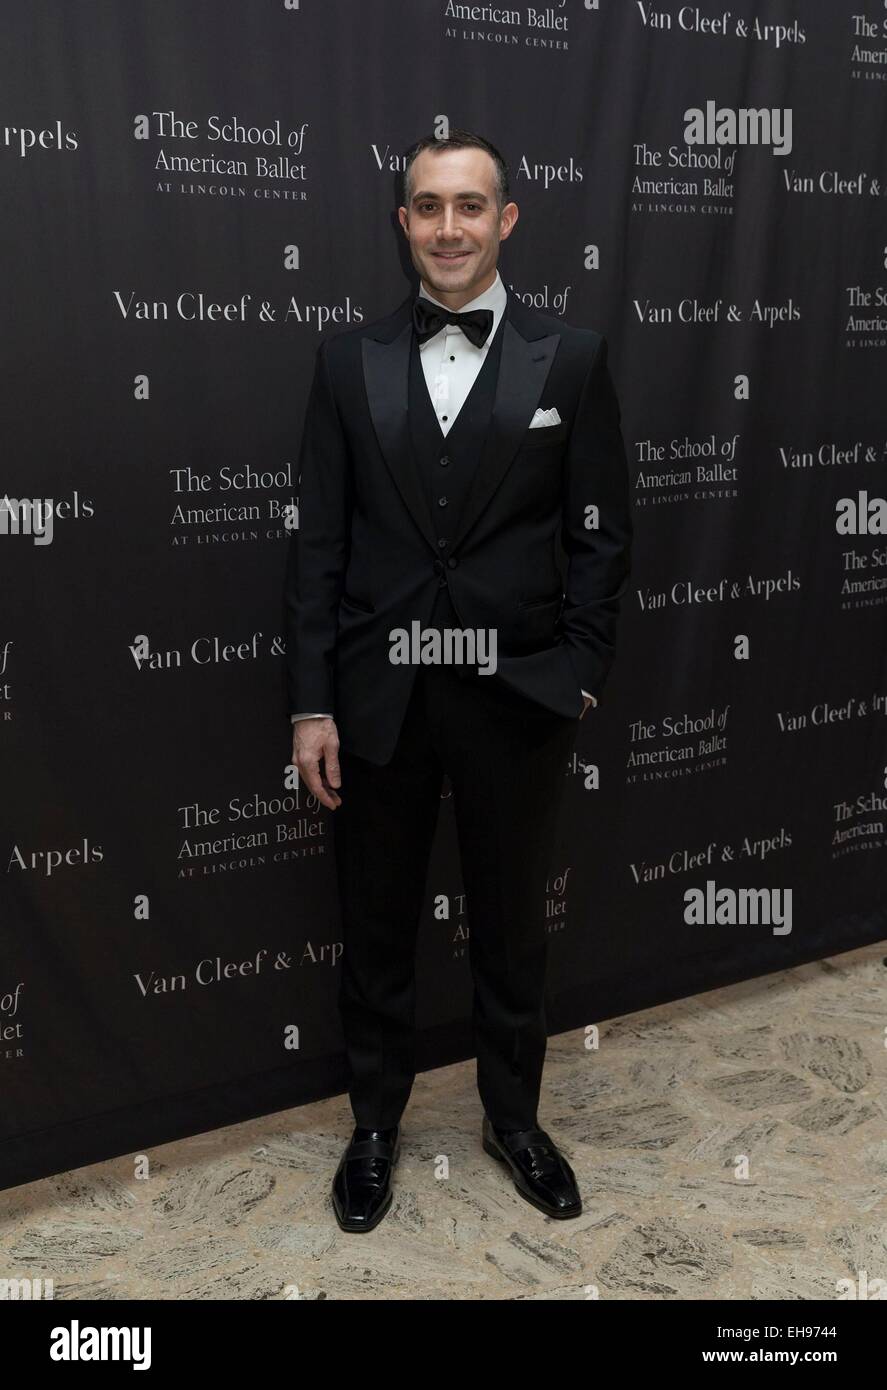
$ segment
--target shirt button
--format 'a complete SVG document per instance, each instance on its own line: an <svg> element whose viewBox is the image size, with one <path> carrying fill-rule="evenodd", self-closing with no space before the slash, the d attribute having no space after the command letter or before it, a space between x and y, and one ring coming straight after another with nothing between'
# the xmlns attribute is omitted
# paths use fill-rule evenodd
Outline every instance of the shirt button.
<svg viewBox="0 0 887 1390"><path fill-rule="evenodd" d="M439 538L438 543L439 548L444 548L447 546L448 542L446 538Z"/></svg>
<svg viewBox="0 0 887 1390"><path fill-rule="evenodd" d="M441 507L445 507L447 504L447 500L446 496L443 496L438 499L438 505Z"/></svg>
<svg viewBox="0 0 887 1390"><path fill-rule="evenodd" d="M441 466L447 466L449 462L449 457L445 455L440 458L439 462Z"/></svg>
<svg viewBox="0 0 887 1390"><path fill-rule="evenodd" d="M447 559L447 564L449 568L453 568L457 567L458 563L458 558L452 556Z"/></svg>

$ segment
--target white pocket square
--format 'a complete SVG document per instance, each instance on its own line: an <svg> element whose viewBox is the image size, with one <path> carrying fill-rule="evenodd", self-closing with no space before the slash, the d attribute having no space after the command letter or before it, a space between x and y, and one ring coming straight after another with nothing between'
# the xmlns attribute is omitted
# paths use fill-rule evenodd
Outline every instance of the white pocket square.
<svg viewBox="0 0 887 1390"><path fill-rule="evenodd" d="M555 425L561 422L561 418L556 408L553 407L548 409L537 408L531 421L530 428L535 428Z"/></svg>

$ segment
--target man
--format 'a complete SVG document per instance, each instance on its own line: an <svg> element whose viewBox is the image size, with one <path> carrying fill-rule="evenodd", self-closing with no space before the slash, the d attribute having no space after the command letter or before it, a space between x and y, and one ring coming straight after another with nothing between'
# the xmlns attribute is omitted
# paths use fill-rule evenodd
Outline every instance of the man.
<svg viewBox="0 0 887 1390"><path fill-rule="evenodd" d="M421 284L392 315L325 340L318 350L300 454L299 527L292 534L286 576L287 686L295 763L305 784L334 814L334 840L345 948L339 1002L351 1077L349 1093L356 1124L333 1181L332 1202L342 1230L371 1230L390 1207L392 1171L399 1155L400 1119L414 1080L415 943L445 771L451 782L468 911L478 1089L484 1106L482 1147L509 1167L518 1193L552 1217L575 1217L582 1209L573 1171L536 1118L546 1041L544 892L567 765L581 717L601 692L613 658L617 615L627 586L632 528L625 452L604 337L531 310L504 286L497 269L499 246L517 223L505 162L488 140L456 130L446 139L423 138L408 154L400 219ZM405 662L403 636L418 629L426 658L446 633L477 633L479 647L496 660L427 663L416 646ZM555 551L559 540L567 561L563 578Z"/></svg>

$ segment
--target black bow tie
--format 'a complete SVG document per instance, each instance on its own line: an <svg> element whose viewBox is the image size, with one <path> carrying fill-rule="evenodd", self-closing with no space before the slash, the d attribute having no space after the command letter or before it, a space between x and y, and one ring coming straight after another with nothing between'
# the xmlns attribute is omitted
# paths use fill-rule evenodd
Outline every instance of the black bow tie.
<svg viewBox="0 0 887 1390"><path fill-rule="evenodd" d="M462 329L466 336L475 346L480 347L485 343L491 331L494 319L494 311L481 309L460 313L446 310L434 304L424 296L418 295L413 303L413 323L420 344L438 332L447 324L452 324Z"/></svg>

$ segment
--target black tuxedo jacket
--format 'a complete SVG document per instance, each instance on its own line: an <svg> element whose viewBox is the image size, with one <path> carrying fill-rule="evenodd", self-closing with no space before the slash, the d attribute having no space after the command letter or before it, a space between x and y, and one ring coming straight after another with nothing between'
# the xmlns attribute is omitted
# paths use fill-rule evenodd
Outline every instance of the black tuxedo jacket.
<svg viewBox="0 0 887 1390"><path fill-rule="evenodd" d="M627 461L620 425L621 413L609 371L605 337L528 308L508 289L499 372L489 432L446 561L442 561L428 502L412 454L407 415L413 293L388 317L344 331L319 344L300 451L299 516L289 542L284 593L287 703L290 713L330 712L336 720L341 748L381 765L391 758L417 669L389 662L390 631L428 621L444 573L462 628L496 628L498 675L508 686L557 713L578 718L584 706L581 688L599 696L614 657L618 611L628 585L632 532ZM557 407L560 424L529 429L539 407Z"/></svg>

